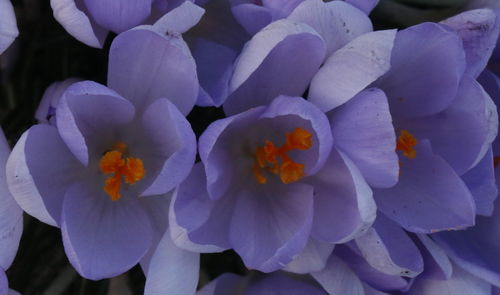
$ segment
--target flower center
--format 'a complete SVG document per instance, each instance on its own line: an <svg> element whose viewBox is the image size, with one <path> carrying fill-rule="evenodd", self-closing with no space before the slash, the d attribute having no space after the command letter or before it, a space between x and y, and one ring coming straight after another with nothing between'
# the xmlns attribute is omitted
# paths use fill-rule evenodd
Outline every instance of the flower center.
<svg viewBox="0 0 500 295"><path fill-rule="evenodd" d="M292 133L285 133L286 141L281 147L277 147L274 143L268 140L265 141L265 145L257 147L255 153L255 160L252 169L252 171L257 181L262 184L264 184L268 181L263 172L266 170L279 176L281 181L286 184L297 181L304 176L304 165L293 161L286 153L293 150L306 150L312 148L312 136L307 130L300 128L295 128Z"/></svg>
<svg viewBox="0 0 500 295"><path fill-rule="evenodd" d="M403 151L403 155L410 159L414 159L416 156L416 151L414 148L418 142L415 138L409 131L405 130L401 130L399 136L397 140L396 150L400 150Z"/></svg>
<svg viewBox="0 0 500 295"><path fill-rule="evenodd" d="M105 182L104 190L113 201L119 200L121 198L120 189L123 176L126 184L133 184L142 179L146 173L141 159L131 157L123 158L123 154L126 153L127 147L126 143L118 142L113 146L111 151L106 152L101 158L99 163L100 171L104 174L113 174L106 179Z"/></svg>

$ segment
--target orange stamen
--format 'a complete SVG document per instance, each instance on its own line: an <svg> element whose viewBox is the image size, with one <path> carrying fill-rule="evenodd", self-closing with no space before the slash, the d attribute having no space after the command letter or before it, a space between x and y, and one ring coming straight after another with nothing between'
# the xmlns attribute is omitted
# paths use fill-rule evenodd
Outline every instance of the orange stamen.
<svg viewBox="0 0 500 295"><path fill-rule="evenodd" d="M293 161L286 153L293 150L306 150L312 147L312 135L307 130L300 128L295 128L292 133L286 133L286 142L280 147L275 146L273 142L266 140L264 147L257 147L255 154L255 161L252 168L252 171L257 181L262 184L266 184L267 180L264 175L262 169L265 169L270 172L279 176L281 181L286 184L300 180L305 175L304 170L304 165Z"/></svg>
<svg viewBox="0 0 500 295"><path fill-rule="evenodd" d="M494 166L494 168L496 168L500 162L500 158L499 156L495 156L493 160Z"/></svg>
<svg viewBox="0 0 500 295"><path fill-rule="evenodd" d="M418 142L412 134L406 130L401 130L398 139L397 138L396 150L400 150L403 151L403 155L407 157L407 158L414 159L416 156L416 151L414 148Z"/></svg>
<svg viewBox="0 0 500 295"><path fill-rule="evenodd" d="M105 182L104 191L110 196L111 200L115 201L121 198L120 190L121 186L122 176L124 176L126 184L133 184L142 179L145 175L145 171L142 160L138 158L129 157L124 160L123 155L126 152L127 148L126 144L119 142L113 146L113 150L105 153L101 158L99 163L100 171L105 174L114 174L106 179Z"/></svg>

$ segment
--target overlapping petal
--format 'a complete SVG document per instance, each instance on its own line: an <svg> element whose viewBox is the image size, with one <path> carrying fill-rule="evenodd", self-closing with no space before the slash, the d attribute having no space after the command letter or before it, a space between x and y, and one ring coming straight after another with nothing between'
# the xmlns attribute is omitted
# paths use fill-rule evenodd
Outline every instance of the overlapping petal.
<svg viewBox="0 0 500 295"><path fill-rule="evenodd" d="M407 230L419 233L430 233L443 230L461 229L474 225L475 213L475 203L469 190L452 168L439 156L433 153L428 141L422 139L416 148L417 155L415 159L402 160L400 177L397 185L389 189L376 189L374 193L378 208L388 217L394 220Z"/></svg>
<svg viewBox="0 0 500 295"><path fill-rule="evenodd" d="M0 0L0 54L2 54L10 45L15 39L19 33L17 26L16 19L13 7L10 0Z"/></svg>
<svg viewBox="0 0 500 295"><path fill-rule="evenodd" d="M368 263L374 268L388 275L396 275L408 277L415 277L423 271L423 259L417 247L406 233L394 222L386 218L383 214L379 214L372 228L369 229L365 235L358 237L355 241L358 248Z"/></svg>
<svg viewBox="0 0 500 295"><path fill-rule="evenodd" d="M99 25L116 33L120 33L133 27L139 24L149 16L151 12L151 4L152 0L140 0L142 1L128 0L117 1L109 0L83 0L93 19Z"/></svg>
<svg viewBox="0 0 500 295"><path fill-rule="evenodd" d="M443 248L456 264L465 269L473 275L497 286L500 284L500 265L496 257L500 247L499 239L497 237L500 230L499 223L500 213L500 209L497 205L491 217L477 217L476 226L463 231L439 233L433 236L437 243Z"/></svg>
<svg viewBox="0 0 500 295"><path fill-rule="evenodd" d="M239 254L247 266L266 272L278 270L291 261L295 255L305 247L309 237L313 219L313 186L301 183L293 183L286 186L278 186L271 191L267 190L256 191L244 190L239 192L236 197L236 201L230 225L230 233L229 237L231 245Z"/></svg>
<svg viewBox="0 0 500 295"><path fill-rule="evenodd" d="M65 251L70 262L82 276L96 280L121 274L139 262L151 245L153 233L151 222L144 208L139 204L139 200L132 196L125 196L117 201L112 201L96 183L80 181L73 184L66 192L62 210L61 227Z"/></svg>
<svg viewBox="0 0 500 295"><path fill-rule="evenodd" d="M329 294L341 294L364 295L364 289L362 283L358 277L348 265L335 255L332 255L328 261L328 264L324 270L311 273L311 274Z"/></svg>
<svg viewBox="0 0 500 295"><path fill-rule="evenodd" d="M312 27L323 39L327 46L327 51L326 56L330 56L331 54L362 34L370 32L373 28L370 20L367 15L351 5L341 1L324 2L320 0L305 0L286 18L290 20L304 23Z"/></svg>
<svg viewBox="0 0 500 295"><path fill-rule="evenodd" d="M56 128L45 124L33 126L24 133L18 141L9 158L6 167L7 184L15 200L24 211L45 223L56 226L60 225L61 210L64 197L67 189L74 179L79 177L82 166L67 147L59 135Z"/></svg>
<svg viewBox="0 0 500 295"><path fill-rule="evenodd" d="M371 186L381 188L392 186L397 183L399 170L397 153L395 153L396 139L388 104L385 94L380 89L369 89L361 92L344 105L334 111L330 117L335 145L353 161L360 170L366 180Z"/></svg>
<svg viewBox="0 0 500 295"><path fill-rule="evenodd" d="M82 0L51 0L50 2L55 19L63 26L66 31L80 41L86 44L86 45L99 48L103 46L106 37L108 33L108 30L101 28L93 21L91 17L87 16L88 11L85 8Z"/></svg>
<svg viewBox="0 0 500 295"><path fill-rule="evenodd" d="M329 111L343 104L353 97L389 70L391 61L391 54L396 34L396 30L387 30L385 31L377 31L365 34L360 36L332 54L325 62L321 68L315 75L311 82L308 99L324 111Z"/></svg>
<svg viewBox="0 0 500 295"><path fill-rule="evenodd" d="M66 145L77 159L86 167L92 159L90 156L99 155L114 144L117 129L132 121L135 115L135 108L131 103L112 90L100 84L90 81L85 81L76 83L67 88L57 106L57 114L56 119L58 131Z"/></svg>
<svg viewBox="0 0 500 295"><path fill-rule="evenodd" d="M465 55L460 37L456 33L441 25L433 23L423 23L398 32L395 40L391 58L391 69L374 84L387 94L393 117L414 117L435 114L447 108L456 96L458 87L465 69Z"/></svg>
<svg viewBox="0 0 500 295"><path fill-rule="evenodd" d="M144 134L153 140L147 143L152 151L150 154L144 155L143 160L151 162L158 162L162 159L166 159L159 168L159 170L151 169L147 172L157 176L153 182L149 185L147 189L141 193L142 196L163 194L169 192L181 183L188 175L194 163L196 152L196 139L189 123L172 102L166 99L157 99L143 113L142 118L144 129Z"/></svg>
<svg viewBox="0 0 500 295"><path fill-rule="evenodd" d="M198 283L199 269L199 254L191 252L178 248L173 242L170 236L170 232L167 230L155 250L148 268L145 272L147 276L144 294L152 295L157 294L169 294L190 295L194 294Z"/></svg>
<svg viewBox="0 0 500 295"><path fill-rule="evenodd" d="M4 271L1 269L8 269L13 261L17 252L23 228L23 217L21 208L16 203L8 189L6 180L5 169L1 169L0 172L0 250L0 273ZM0 167L5 167L10 150L2 130L0 128ZM0 295L2 292L2 278L0 278Z"/></svg>
<svg viewBox="0 0 500 295"><path fill-rule="evenodd" d="M195 103L198 95L198 83L196 71L196 65L186 44L179 35L169 35L165 36L157 32L155 28L145 26L122 33L114 41L110 50L108 77L108 86L129 100L140 110L151 103L154 99L167 98L185 115L191 110Z"/></svg>
<svg viewBox="0 0 500 295"><path fill-rule="evenodd" d="M241 54L236 62L230 86L231 93L224 105L224 111L230 116L256 106L269 104L277 95L301 96L324 59L326 47L321 37L311 28L307 25L286 20L281 20L272 23L257 34L246 44Z"/></svg>
<svg viewBox="0 0 500 295"><path fill-rule="evenodd" d="M500 30L500 22L497 18L495 12L489 9L478 9L464 12L447 19L441 22L455 30L459 34L463 41L467 65L465 73L476 79L486 66L496 44Z"/></svg>
<svg viewBox="0 0 500 295"><path fill-rule="evenodd" d="M372 224L376 216L376 206L372 196L372 191L355 165L347 156L338 151L334 148L331 152L328 160L320 171L308 181L315 187L314 208L314 219L312 231L312 236L317 239L332 243L340 243L348 241L365 232Z"/></svg>

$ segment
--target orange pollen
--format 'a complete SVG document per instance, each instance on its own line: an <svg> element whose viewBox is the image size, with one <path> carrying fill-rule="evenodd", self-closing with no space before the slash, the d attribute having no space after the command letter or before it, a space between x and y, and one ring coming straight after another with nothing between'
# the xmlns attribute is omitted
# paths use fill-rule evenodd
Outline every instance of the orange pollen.
<svg viewBox="0 0 500 295"><path fill-rule="evenodd" d="M132 157L122 158L127 149L126 143L119 142L114 145L113 146L112 150L105 153L101 158L99 163L100 171L104 174L113 174L106 179L105 182L104 190L113 201L119 200L121 197L120 191L122 179L122 175L125 179L125 183L129 184L133 184L142 179L145 175L145 170L141 159Z"/></svg>
<svg viewBox="0 0 500 295"><path fill-rule="evenodd" d="M407 158L414 159L416 156L416 151L413 146L416 146L418 142L415 138L409 131L405 130L401 130L398 139L397 138L396 150L400 150L403 151L403 155L407 157Z"/></svg>
<svg viewBox="0 0 500 295"><path fill-rule="evenodd" d="M500 158L499 156L495 156L493 159L494 168L496 168L500 162Z"/></svg>
<svg viewBox="0 0 500 295"><path fill-rule="evenodd" d="M284 144L280 147L275 146L273 142L266 140L264 146L257 147L255 153L255 160L252 169L254 175L257 182L264 184L268 182L263 172L264 169L279 176L281 181L286 184L297 181L303 177L304 177L304 165L293 161L286 153L293 150L306 150L312 148L312 135L307 130L300 128L295 128L292 133L285 133L286 140Z"/></svg>

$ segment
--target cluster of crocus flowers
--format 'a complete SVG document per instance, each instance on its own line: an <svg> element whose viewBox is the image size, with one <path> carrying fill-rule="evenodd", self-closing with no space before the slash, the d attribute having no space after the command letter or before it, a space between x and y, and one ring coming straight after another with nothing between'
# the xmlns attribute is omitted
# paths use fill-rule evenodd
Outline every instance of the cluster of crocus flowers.
<svg viewBox="0 0 500 295"><path fill-rule="evenodd" d="M367 14L378 1L218 1L209 1L207 27L223 27L213 15L229 13L221 23L242 25L225 31L241 34L236 37L198 27L183 36L201 17L204 10L188 1L87 1L51 0L56 18L81 41L99 48L109 30L118 33L110 47L107 85L71 79L49 86L35 115L40 123L28 129L16 143L6 165L7 186L19 206L30 215L61 230L65 250L71 264L84 277L96 280L119 275L140 262L147 277L145 294L194 294L199 271L199 254L235 250L247 268L267 273L252 277L225 274L200 289L197 294L261 294L267 292L296 292L291 294L386 294L401 292L412 294L496 294L500 285L500 267L495 257L500 249L496 236L499 213L495 178L498 144L493 143L498 127L499 80L491 71L481 74L493 53L489 68L495 70L495 48L500 32L499 14L487 8L466 12L438 23L424 23L400 30L375 31ZM210 123L197 140L186 116L194 106L221 106L226 117ZM14 257L10 255L0 266L0 295L6 287L3 273ZM19 224L0 223L2 229L20 231ZM7 198L13 212L20 216L20 210ZM15 249L19 240L10 239L8 248ZM159 20L155 25L134 26ZM299 273L312 275L297 280Z"/></svg>

